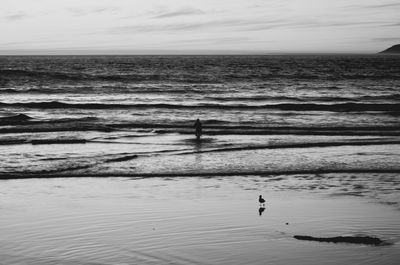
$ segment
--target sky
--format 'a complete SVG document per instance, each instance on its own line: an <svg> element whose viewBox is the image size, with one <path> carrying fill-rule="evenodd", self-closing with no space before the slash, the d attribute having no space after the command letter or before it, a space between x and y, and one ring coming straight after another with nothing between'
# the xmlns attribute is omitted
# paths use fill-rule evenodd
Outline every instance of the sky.
<svg viewBox="0 0 400 265"><path fill-rule="evenodd" d="M400 0L395 0L0 0L0 54L33 54L58 53L62 54L97 53L139 53L272 53L373 53L378 52L400 42Z"/></svg>

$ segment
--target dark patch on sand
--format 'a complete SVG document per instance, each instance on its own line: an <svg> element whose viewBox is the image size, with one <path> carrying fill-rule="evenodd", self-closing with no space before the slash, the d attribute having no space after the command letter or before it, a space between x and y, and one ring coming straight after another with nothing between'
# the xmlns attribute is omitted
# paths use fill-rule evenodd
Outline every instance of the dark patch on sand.
<svg viewBox="0 0 400 265"><path fill-rule="evenodd" d="M295 235L294 238L299 240L312 241L322 242L337 243L346 243L357 244L372 245L377 246L385 245L389 244L380 239L375 237L365 236L349 236L327 237L317 237L307 236Z"/></svg>
<svg viewBox="0 0 400 265"><path fill-rule="evenodd" d="M44 144L80 144L88 142L84 139L42 139L40 140L33 140L32 139L31 144L35 145Z"/></svg>
<svg viewBox="0 0 400 265"><path fill-rule="evenodd" d="M128 161L134 159L135 159L139 156L137 155L127 155L129 156L125 156L113 159L108 160L105 162L121 162Z"/></svg>

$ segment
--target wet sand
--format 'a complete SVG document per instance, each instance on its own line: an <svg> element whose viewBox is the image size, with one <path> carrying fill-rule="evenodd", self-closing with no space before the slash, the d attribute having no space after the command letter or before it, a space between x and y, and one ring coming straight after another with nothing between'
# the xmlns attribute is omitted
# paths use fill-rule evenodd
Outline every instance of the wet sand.
<svg viewBox="0 0 400 265"><path fill-rule="evenodd" d="M0 187L0 264L307 264L397 264L400 257L400 226L398 222L400 215L396 204L388 205L378 196L363 196L362 189L358 194L334 189L318 189L318 179L296 176L261 177L257 176L232 176L207 178L192 177L188 178L91 178L2 180ZM298 241L292 237L297 234L321 237L359 235L376 236L392 244L385 246L370 246ZM266 200L266 208L260 217L258 197L261 193ZM346 176L326 176L334 186L335 181L346 182ZM347 180L355 183L354 177ZM384 194L380 189L376 192Z"/></svg>

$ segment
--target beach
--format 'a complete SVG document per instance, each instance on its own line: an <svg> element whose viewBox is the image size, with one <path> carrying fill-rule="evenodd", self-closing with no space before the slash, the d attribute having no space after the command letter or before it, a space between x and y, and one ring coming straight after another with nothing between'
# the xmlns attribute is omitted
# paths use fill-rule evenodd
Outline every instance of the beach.
<svg viewBox="0 0 400 265"><path fill-rule="evenodd" d="M223 264L292 264L396 264L399 259L399 222L400 212L394 206L379 203L376 199L310 188L313 181L306 178L281 176L282 180L276 178L235 176L214 178L86 178L11 180L3 181L0 189L2 218L0 222L1 240L0 254L2 264ZM366 235L379 237L389 244L384 246L371 246L300 241L292 237L295 235L327 236ZM265 211L259 215L258 194L263 194L266 200Z"/></svg>
<svg viewBox="0 0 400 265"><path fill-rule="evenodd" d="M0 65L0 264L317 264L397 264L399 259L400 171L400 96L399 92L400 68L397 57L378 55L295 55L189 56L2 56ZM298 235L322 238L367 236L381 239L383 244L375 245L304 241L293 238ZM197 141L194 134L196 118L202 122L203 136ZM266 199L265 209L257 202L260 194Z"/></svg>

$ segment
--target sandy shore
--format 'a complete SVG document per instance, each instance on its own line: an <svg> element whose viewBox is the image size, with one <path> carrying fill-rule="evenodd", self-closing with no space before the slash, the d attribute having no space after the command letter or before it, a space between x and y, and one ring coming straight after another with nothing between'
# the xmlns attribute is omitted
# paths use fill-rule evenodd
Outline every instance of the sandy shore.
<svg viewBox="0 0 400 265"><path fill-rule="evenodd" d="M265 177L231 177L205 178L107 178L2 180L0 187L0 232L1 236L0 259L2 264L295 264L396 264L400 257L400 226L398 222L400 214L396 206L379 203L375 198L345 195L329 190L303 189L298 179L285 176L279 187ZM391 244L386 246L370 246L298 241L292 237L297 234L320 237L354 235L378 236ZM260 215L257 198L262 193L267 201L265 211Z"/></svg>

